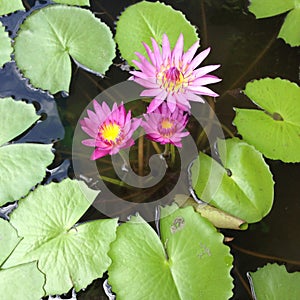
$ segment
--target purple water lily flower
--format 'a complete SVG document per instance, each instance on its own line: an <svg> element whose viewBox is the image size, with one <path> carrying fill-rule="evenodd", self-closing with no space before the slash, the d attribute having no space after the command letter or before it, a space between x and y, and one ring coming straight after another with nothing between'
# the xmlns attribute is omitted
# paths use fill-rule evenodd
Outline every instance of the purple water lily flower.
<svg viewBox="0 0 300 300"><path fill-rule="evenodd" d="M113 155L119 152L121 149L130 147L134 144L134 140L132 138L133 133L140 125L142 119L131 118L131 110L126 115L126 112L123 103L118 106L115 102L111 110L104 101L101 106L96 100L93 100L93 104L95 112L87 110L88 117L87 117L80 121L83 132L84 130L92 139L83 140L82 143L87 146L94 147L95 149L92 154L91 160L95 160L109 154L109 155Z"/></svg>
<svg viewBox="0 0 300 300"><path fill-rule="evenodd" d="M187 131L183 131L188 121L188 115L183 111L176 106L175 109L172 113L165 102L161 105L152 112L144 114L144 119L141 124L144 129L148 139L157 142L161 144L172 144L178 147L182 147L181 139L190 133Z"/></svg>
<svg viewBox="0 0 300 300"><path fill-rule="evenodd" d="M194 56L199 46L199 41L194 43L187 52L184 52L184 39L181 33L174 48L171 51L169 40L165 33L162 40L162 50L156 41L152 37L152 42L153 52L146 43L143 43L150 61L141 54L137 52L135 53L140 61L133 60L133 63L141 70L129 72L134 76L129 78L146 88L140 95L143 96L154 97L148 108L147 112L152 112L166 100L170 111L174 112L177 106L184 110L190 111L190 105L189 101L203 102L202 98L197 95L206 95L214 97L219 96L204 85L215 83L222 80L214 75L208 75L208 73L217 69L221 65L210 65L196 69L199 65L209 54L210 48L200 52L194 59Z"/></svg>

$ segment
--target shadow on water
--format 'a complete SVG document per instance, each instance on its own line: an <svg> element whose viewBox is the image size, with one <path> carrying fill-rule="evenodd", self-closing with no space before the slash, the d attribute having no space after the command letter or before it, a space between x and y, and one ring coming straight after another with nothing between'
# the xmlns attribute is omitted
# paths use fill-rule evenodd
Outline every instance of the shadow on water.
<svg viewBox="0 0 300 300"><path fill-rule="evenodd" d="M234 116L233 106L242 107L249 107L253 105L240 92L249 80L267 77L281 77L299 83L299 49L292 48L276 37L284 19L284 15L261 20L257 20L247 12L247 1L239 0L227 0L221 2L217 0L193 0L189 1L176 0L164 2L182 11L197 28L203 49L209 46L213 49L205 64L221 63L221 68L214 73L224 80L213 88L221 95L214 104L218 118L227 129L226 135L235 134L236 130L232 123ZM18 143L30 141L48 143L55 141L56 158L49 175L48 180L60 181L68 175L72 176L72 140L75 127L81 114L91 100L103 90L128 78L128 73L117 67L123 61L118 57L103 79L79 69L74 65L70 92L70 96L55 94L55 98L47 93L28 87L28 82L20 76L13 61L0 70L0 97L12 96L17 100L22 99L35 104L38 114L42 115L42 120L18 139ZM257 224L252 224L246 232L223 231L226 236L233 236L234 240L230 243L235 259L235 267L232 273L235 279L234 299L251 299L246 278L246 271L254 271L268 262L285 263L289 271L300 270L300 258L299 254L300 242L299 237L300 225L299 220L300 208L298 183L300 176L299 164L287 164L277 161L268 161L276 183L274 207L269 215ZM91 10L114 30L116 18L124 8L136 2L128 0L117 1L103 0L91 0ZM97 280L88 289L79 293L78 299L106 299L102 290L102 280ZM6 18L5 23L12 35L22 14L16 14ZM106 217L91 207L81 220L88 220ZM163 192L161 187L152 193L157 197ZM176 184L176 172L171 173L170 177ZM34 1L27 1L27 5L33 6ZM195 124L190 123L190 129L194 130ZM136 195L142 195L144 191L138 191ZM119 193L125 193L121 188ZM129 196L131 191L125 191ZM112 184L109 188L116 188Z"/></svg>

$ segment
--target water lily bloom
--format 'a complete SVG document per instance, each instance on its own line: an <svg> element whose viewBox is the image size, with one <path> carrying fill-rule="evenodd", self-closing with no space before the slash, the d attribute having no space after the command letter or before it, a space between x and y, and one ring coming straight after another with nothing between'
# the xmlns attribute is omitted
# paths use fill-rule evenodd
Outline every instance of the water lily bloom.
<svg viewBox="0 0 300 300"><path fill-rule="evenodd" d="M121 149L130 147L134 144L134 140L132 138L133 133L140 125L141 119L131 118L131 110L126 115L126 112L123 103L119 106L115 103L111 110L108 106L106 102L103 102L101 106L96 100L93 100L93 104L95 112L87 110L88 117L87 117L80 121L83 132L84 130L92 139L83 140L82 143L87 146L94 147L95 149L90 159L95 160L109 154L109 155L113 155L119 152Z"/></svg>
<svg viewBox="0 0 300 300"><path fill-rule="evenodd" d="M187 52L184 52L184 39L181 33L174 48L171 51L169 40L166 34L163 35L161 50L156 41L152 38L152 42L153 52L146 43L143 43L149 58L149 60L144 56L137 52L135 54L141 61L133 60L133 63L141 70L129 72L134 76L129 78L147 89L142 92L140 96L154 97L148 108L147 112L152 112L166 100L170 111L174 112L177 106L184 110L190 111L190 105L189 101L203 102L202 98L197 95L206 95L214 97L219 95L203 85L215 83L222 80L214 75L208 75L208 73L217 69L221 65L210 65L196 69L199 65L209 54L210 48L203 51L194 57L199 45L199 41L197 41L191 46Z"/></svg>
<svg viewBox="0 0 300 300"><path fill-rule="evenodd" d="M189 134L189 131L183 131L188 121L188 115L183 111L176 106L175 109L172 113L166 103L163 104L150 113L144 114L144 119L141 124L144 129L148 139L157 142L161 144L172 144L178 147L182 147L181 139Z"/></svg>

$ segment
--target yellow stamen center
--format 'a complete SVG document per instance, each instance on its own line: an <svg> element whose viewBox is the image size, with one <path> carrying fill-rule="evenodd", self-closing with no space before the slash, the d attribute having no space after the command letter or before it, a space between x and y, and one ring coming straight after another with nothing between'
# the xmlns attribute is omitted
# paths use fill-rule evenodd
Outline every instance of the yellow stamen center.
<svg viewBox="0 0 300 300"><path fill-rule="evenodd" d="M99 134L100 132L101 137L107 141L111 142L115 142L118 138L121 130L119 125L115 123L108 123L110 124L106 124L99 129Z"/></svg>
<svg viewBox="0 0 300 300"><path fill-rule="evenodd" d="M164 129L169 129L173 127L173 123L171 122L167 119L163 120L161 123L161 127Z"/></svg>

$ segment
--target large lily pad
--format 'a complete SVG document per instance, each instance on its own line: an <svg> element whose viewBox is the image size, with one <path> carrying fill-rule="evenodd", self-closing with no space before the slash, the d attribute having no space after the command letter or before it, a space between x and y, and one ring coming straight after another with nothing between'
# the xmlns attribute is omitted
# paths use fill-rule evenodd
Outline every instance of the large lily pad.
<svg viewBox="0 0 300 300"><path fill-rule="evenodd" d="M11 60L10 56L12 52L11 41L9 37L7 31L6 33L5 28L0 22L0 68L7 62Z"/></svg>
<svg viewBox="0 0 300 300"><path fill-rule="evenodd" d="M80 217L84 214L99 191L90 190L83 182L67 179L59 183L52 183L48 185L39 187L19 202L19 207L11 214L11 223L17 229L19 236L23 238L12 254L4 264L5 268L38 260L38 267L46 276L45 290L47 294L61 294L66 292L74 286L76 291L84 288L95 279L101 277L110 263L110 259L107 255L110 243L114 240L117 223L116 219L99 220L85 223L81 225L76 225Z"/></svg>
<svg viewBox="0 0 300 300"><path fill-rule="evenodd" d="M43 286L45 281L44 275L38 270L36 262L26 264L8 269L0 269L0 294L5 295L5 299L10 299L39 300L44 294ZM0 267L20 241L20 239L17 235L16 230L6 221L0 218Z"/></svg>
<svg viewBox="0 0 300 300"><path fill-rule="evenodd" d="M128 7L121 15L117 23L115 39L117 43L122 56L131 65L133 65L132 60L136 58L135 52L139 52L146 56L146 52L142 44L144 42L151 46L151 37L155 39L158 43L162 43L162 37L165 32L168 35L171 47L174 47L181 32L184 37L184 49L187 50L198 39L195 27L190 24L182 13L165 4L158 2L153 3L145 1L143 1Z"/></svg>
<svg viewBox="0 0 300 300"><path fill-rule="evenodd" d="M267 78L251 82L246 85L245 94L256 104L264 110L244 109L236 109L236 116L233 122L237 126L238 132L242 135L244 140L253 145L268 158L275 159L279 159L285 162L300 162L300 156L300 87L294 83L278 78L274 79Z"/></svg>
<svg viewBox="0 0 300 300"><path fill-rule="evenodd" d="M263 0L265 1L257 0L250 0L249 10L258 18L264 18L274 16L285 12L290 11L287 16L280 31L278 36L284 39L288 43L292 46L300 46L300 0Z"/></svg>
<svg viewBox="0 0 300 300"><path fill-rule="evenodd" d="M32 13L24 22L21 26L15 41L15 58L18 66L26 77L30 79L31 83L35 86L54 93L61 91L68 91L71 78L71 57L77 64L83 68L99 75L105 73L111 64L115 54L115 46L110 29L89 11L81 8L61 5L51 5Z"/></svg>
<svg viewBox="0 0 300 300"><path fill-rule="evenodd" d="M21 0L0 0L0 16L3 15L8 14L14 12L18 10L25 10L24 6L23 5Z"/></svg>
<svg viewBox="0 0 300 300"><path fill-rule="evenodd" d="M161 240L150 226L139 216L131 217L130 221L120 226L117 231L117 239L112 243L109 255L112 259L112 263L109 268L109 282L118 299L122 300L149 299L170 299L174 300L211 299L229 299L232 295L232 279L230 275L230 270L232 266L232 257L229 252L229 248L223 244L223 236L205 219L195 212L192 207L176 209L172 214L169 207L162 209L162 215L167 216L160 220Z"/></svg>
<svg viewBox="0 0 300 300"><path fill-rule="evenodd" d="M283 265L281 266L274 264L267 264L267 265L259 269L255 272L250 272L248 275L250 281L252 292L257 300L266 300L289 299L298 299L300 294L300 272L288 273Z"/></svg>
<svg viewBox="0 0 300 300"><path fill-rule="evenodd" d="M46 167L54 160L54 155L52 152L52 144L46 145L25 143L27 144L14 144L2 145L15 138L32 125L40 117L36 115L34 106L31 104L27 104L21 101L15 101L10 98L4 98L0 100L0 126L1 130L0 143L0 205L17 200L28 193L28 191L43 179L46 173Z"/></svg>
<svg viewBox="0 0 300 300"><path fill-rule="evenodd" d="M193 186L199 198L208 203L230 214L250 223L257 222L267 215L271 209L273 202L273 184L272 175L260 152L250 145L236 138L224 140L218 140L218 147L221 161L223 166L209 156L201 152L198 158L192 168L192 180ZM214 176L210 176L210 172L214 172ZM199 175L196 170L200 170Z"/></svg>

